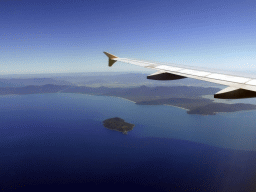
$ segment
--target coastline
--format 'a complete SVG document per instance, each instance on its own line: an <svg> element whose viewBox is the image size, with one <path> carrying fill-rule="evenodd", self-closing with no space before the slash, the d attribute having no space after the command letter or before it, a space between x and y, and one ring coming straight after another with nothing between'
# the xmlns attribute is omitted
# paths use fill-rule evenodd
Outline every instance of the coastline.
<svg viewBox="0 0 256 192"><path fill-rule="evenodd" d="M136 102L130 100L122 97L114 96L107 96L109 97L113 97L123 99L131 102L136 104ZM104 96L103 94L102 96Z"/></svg>
<svg viewBox="0 0 256 192"><path fill-rule="evenodd" d="M109 97L113 97L123 99L136 104L136 102L130 100L122 97L113 96L103 95L97 95L85 93L72 93L75 94L79 94L91 96L100 96ZM62 92L61 91L61 93L62 93Z"/></svg>
<svg viewBox="0 0 256 192"><path fill-rule="evenodd" d="M252 110L241 110L241 111L225 112L213 112L215 113L210 115L214 115L221 114L219 115L223 114L223 115L227 113L247 112L254 111ZM179 108L183 110L189 111L191 109L186 109L186 108L173 105L167 104L162 104L162 105L174 107ZM112 96L108 96L106 97L111 97L123 99L133 103L136 104L136 102L130 100L122 97ZM106 96L104 95L97 95L89 94L85 94L83 95L98 96ZM194 114L196 115L200 115L207 116L210 114ZM84 93L80 93L78 94L82 94Z"/></svg>
<svg viewBox="0 0 256 192"><path fill-rule="evenodd" d="M222 114L229 113L240 113L249 112L256 111L256 109L254 110L243 110L239 111L227 112L217 112L214 114L220 113L218 114L224 113Z"/></svg>
<svg viewBox="0 0 256 192"><path fill-rule="evenodd" d="M162 105L175 107L188 111L190 110L182 107L180 107L168 104L164 104Z"/></svg>
<svg viewBox="0 0 256 192"><path fill-rule="evenodd" d="M109 130L114 131L120 132L125 135L129 134L127 132L123 132L115 129L112 129L105 127L106 128Z"/></svg>

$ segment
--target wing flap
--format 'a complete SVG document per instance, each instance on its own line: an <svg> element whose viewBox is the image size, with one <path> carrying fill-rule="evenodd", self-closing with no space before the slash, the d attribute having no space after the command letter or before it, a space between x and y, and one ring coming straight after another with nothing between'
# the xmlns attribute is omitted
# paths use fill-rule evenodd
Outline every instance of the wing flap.
<svg viewBox="0 0 256 192"><path fill-rule="evenodd" d="M178 75L173 74L160 71L161 72L157 72L148 76L147 75L147 79L156 80L174 80L186 78L186 77Z"/></svg>
<svg viewBox="0 0 256 192"><path fill-rule="evenodd" d="M220 91L215 94L214 93L214 98L225 99L238 99L247 98L256 97L256 92L248 90L237 88L232 87L228 87Z"/></svg>

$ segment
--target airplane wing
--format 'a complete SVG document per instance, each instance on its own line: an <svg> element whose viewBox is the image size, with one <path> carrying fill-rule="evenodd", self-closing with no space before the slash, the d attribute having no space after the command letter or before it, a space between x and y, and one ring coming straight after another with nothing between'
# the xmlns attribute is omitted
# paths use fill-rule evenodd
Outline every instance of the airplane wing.
<svg viewBox="0 0 256 192"><path fill-rule="evenodd" d="M192 78L200 80L228 86L228 87L214 94L214 98L225 99L236 99L256 97L256 79L239 76L229 75L221 73L217 73L204 70L197 70L182 66L181 67L174 65L160 64L152 62L143 61L131 59L124 58L120 58L114 55L104 52L108 56L109 60L109 67L111 67L114 63L118 61L122 62L136 65L141 66L145 68L154 69L158 71L151 75L147 76L147 79L158 80L175 80L185 78Z"/></svg>

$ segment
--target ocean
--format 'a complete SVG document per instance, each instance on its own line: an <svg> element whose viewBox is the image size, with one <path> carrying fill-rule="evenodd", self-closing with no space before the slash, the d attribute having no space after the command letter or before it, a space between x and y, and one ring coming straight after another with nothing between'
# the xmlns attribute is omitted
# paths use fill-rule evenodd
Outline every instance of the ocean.
<svg viewBox="0 0 256 192"><path fill-rule="evenodd" d="M155 191L251 191L255 190L256 168L256 136L255 121L256 111L249 111L230 113L221 113L213 116L191 115L187 114L186 110L169 106L153 106L139 105L124 99L112 97L77 94L70 94L56 93L54 94L11 95L0 97L0 148L0 190L5 191L27 191L86 190L137 191L142 190ZM126 135L116 131L106 129L102 124L104 120L113 117L119 117L130 123L135 124L135 128Z"/></svg>

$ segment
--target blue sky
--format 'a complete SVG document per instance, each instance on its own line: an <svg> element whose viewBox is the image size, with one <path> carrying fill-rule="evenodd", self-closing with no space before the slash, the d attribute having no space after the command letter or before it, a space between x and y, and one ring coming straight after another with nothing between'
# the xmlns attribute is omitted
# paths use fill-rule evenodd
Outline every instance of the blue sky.
<svg viewBox="0 0 256 192"><path fill-rule="evenodd" d="M214 0L160 0L156 1L148 0L75 0L71 1L63 0L1 0L0 5L0 74L9 74L87 72L139 71L146 71L146 69L122 63L117 63L111 68L107 67L107 57L103 54L103 50L122 57L173 63L204 67L243 70L256 70L256 0L249 0Z"/></svg>

